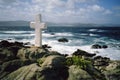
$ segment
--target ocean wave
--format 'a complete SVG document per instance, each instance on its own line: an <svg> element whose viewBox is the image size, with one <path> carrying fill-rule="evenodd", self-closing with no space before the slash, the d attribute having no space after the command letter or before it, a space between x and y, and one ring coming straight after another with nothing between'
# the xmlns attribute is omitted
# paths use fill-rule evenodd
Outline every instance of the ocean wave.
<svg viewBox="0 0 120 80"><path fill-rule="evenodd" d="M75 36L71 33L52 33L54 34L50 33L43 33L43 35L42 33L43 37L60 37L71 36Z"/></svg>
<svg viewBox="0 0 120 80"><path fill-rule="evenodd" d="M0 33L4 33L11 34L20 34L29 33L33 33L33 31L0 31Z"/></svg>
<svg viewBox="0 0 120 80"><path fill-rule="evenodd" d="M90 29L87 31L94 32L106 32L106 30L96 29Z"/></svg>
<svg viewBox="0 0 120 80"><path fill-rule="evenodd" d="M83 36L85 36L89 34L83 33L79 34Z"/></svg>
<svg viewBox="0 0 120 80"><path fill-rule="evenodd" d="M13 35L9 34L2 34L1 33L0 38L3 37L15 37L19 36L17 37L28 36L34 36L34 34L21 34L23 35L19 34L11 34Z"/></svg>
<svg viewBox="0 0 120 80"><path fill-rule="evenodd" d="M42 33L43 37L53 37L55 36L49 33L43 33L43 35Z"/></svg>
<svg viewBox="0 0 120 80"><path fill-rule="evenodd" d="M90 33L89 36L98 36L100 35Z"/></svg>
<svg viewBox="0 0 120 80"><path fill-rule="evenodd" d="M55 33L55 36L75 36L71 33Z"/></svg>
<svg viewBox="0 0 120 80"><path fill-rule="evenodd" d="M71 55L72 53L78 49L80 49L90 53L95 53L98 55L106 57L108 57L113 60L119 60L120 59L119 52L120 50L119 50L115 48L100 49L93 49L92 50L91 45L80 45L82 46L78 45L79 46L76 45L73 43L72 44L73 44L75 45L73 45L68 45L71 44L72 43L70 43L66 44L63 44L59 43L55 40L49 40L42 42L46 44L47 44L51 46L52 46L52 50L54 50L60 52L62 54L67 54ZM79 40L78 44L80 42ZM97 53L95 52L99 52Z"/></svg>
<svg viewBox="0 0 120 80"><path fill-rule="evenodd" d="M42 41L44 42L41 44L47 44L52 47L51 49L55 51L57 51L61 53L62 54L69 54L70 55L78 49L80 49L86 51L90 53L95 53L98 55L105 56L103 57L108 57L113 60L119 60L120 58L119 54L120 54L119 52L120 50L119 50L114 47L109 47L106 49L93 49L92 50L91 45L83 45L81 44L85 42L80 40L75 40L75 39L67 43L60 43L55 39L42 38L44 39ZM34 38L27 39L23 38L25 39L18 40L16 41L23 42L23 43L30 42L32 44L34 44ZM14 41L16 40L12 40L10 41ZM97 51L99 53L96 53ZM78 44L80 45L75 45ZM74 42L75 41L77 42Z"/></svg>
<svg viewBox="0 0 120 80"><path fill-rule="evenodd" d="M93 32L99 30L97 29L90 29L87 31Z"/></svg>
<svg viewBox="0 0 120 80"><path fill-rule="evenodd" d="M99 30L96 32L106 32L106 30Z"/></svg>

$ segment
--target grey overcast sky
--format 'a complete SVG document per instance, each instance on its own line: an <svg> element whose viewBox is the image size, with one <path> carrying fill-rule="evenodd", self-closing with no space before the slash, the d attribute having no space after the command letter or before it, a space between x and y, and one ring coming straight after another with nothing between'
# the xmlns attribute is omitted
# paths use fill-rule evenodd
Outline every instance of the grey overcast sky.
<svg viewBox="0 0 120 80"><path fill-rule="evenodd" d="M33 20L35 14L41 13L44 21L53 22L67 22L72 23L76 22L83 23L105 23L120 24L120 0L0 0L0 21L11 21L20 20L29 21Z"/></svg>

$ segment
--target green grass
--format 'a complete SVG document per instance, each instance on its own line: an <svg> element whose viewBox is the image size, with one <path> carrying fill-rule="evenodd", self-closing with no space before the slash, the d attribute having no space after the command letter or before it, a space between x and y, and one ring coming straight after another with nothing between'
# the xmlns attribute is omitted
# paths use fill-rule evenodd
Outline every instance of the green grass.
<svg viewBox="0 0 120 80"><path fill-rule="evenodd" d="M41 65L45 60L45 58L41 58L37 59L37 62L40 67Z"/></svg>
<svg viewBox="0 0 120 80"><path fill-rule="evenodd" d="M83 59L78 56L72 56L74 57L70 57L66 59L66 65L68 66L75 65L79 67L79 68L86 69L86 67L90 64L92 64L91 61Z"/></svg>

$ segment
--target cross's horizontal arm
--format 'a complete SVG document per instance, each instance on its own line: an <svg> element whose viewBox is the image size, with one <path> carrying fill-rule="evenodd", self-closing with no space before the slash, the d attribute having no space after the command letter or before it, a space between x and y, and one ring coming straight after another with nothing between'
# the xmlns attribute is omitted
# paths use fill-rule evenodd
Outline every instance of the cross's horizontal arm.
<svg viewBox="0 0 120 80"><path fill-rule="evenodd" d="M35 22L30 22L30 26L31 28L35 28Z"/></svg>
<svg viewBox="0 0 120 80"><path fill-rule="evenodd" d="M40 23L40 28L43 29L47 29L47 27L46 23Z"/></svg>

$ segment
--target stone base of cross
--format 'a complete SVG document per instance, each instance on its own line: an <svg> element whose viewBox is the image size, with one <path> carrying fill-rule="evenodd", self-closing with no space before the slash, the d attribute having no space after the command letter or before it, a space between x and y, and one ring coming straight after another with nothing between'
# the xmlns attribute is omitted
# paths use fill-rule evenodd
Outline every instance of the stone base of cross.
<svg viewBox="0 0 120 80"><path fill-rule="evenodd" d="M47 27L45 23L42 23L41 18L41 14L37 14L39 15L36 15L35 20L35 22L30 22L30 27L35 29L35 46L38 47L42 47L42 30L47 28Z"/></svg>

